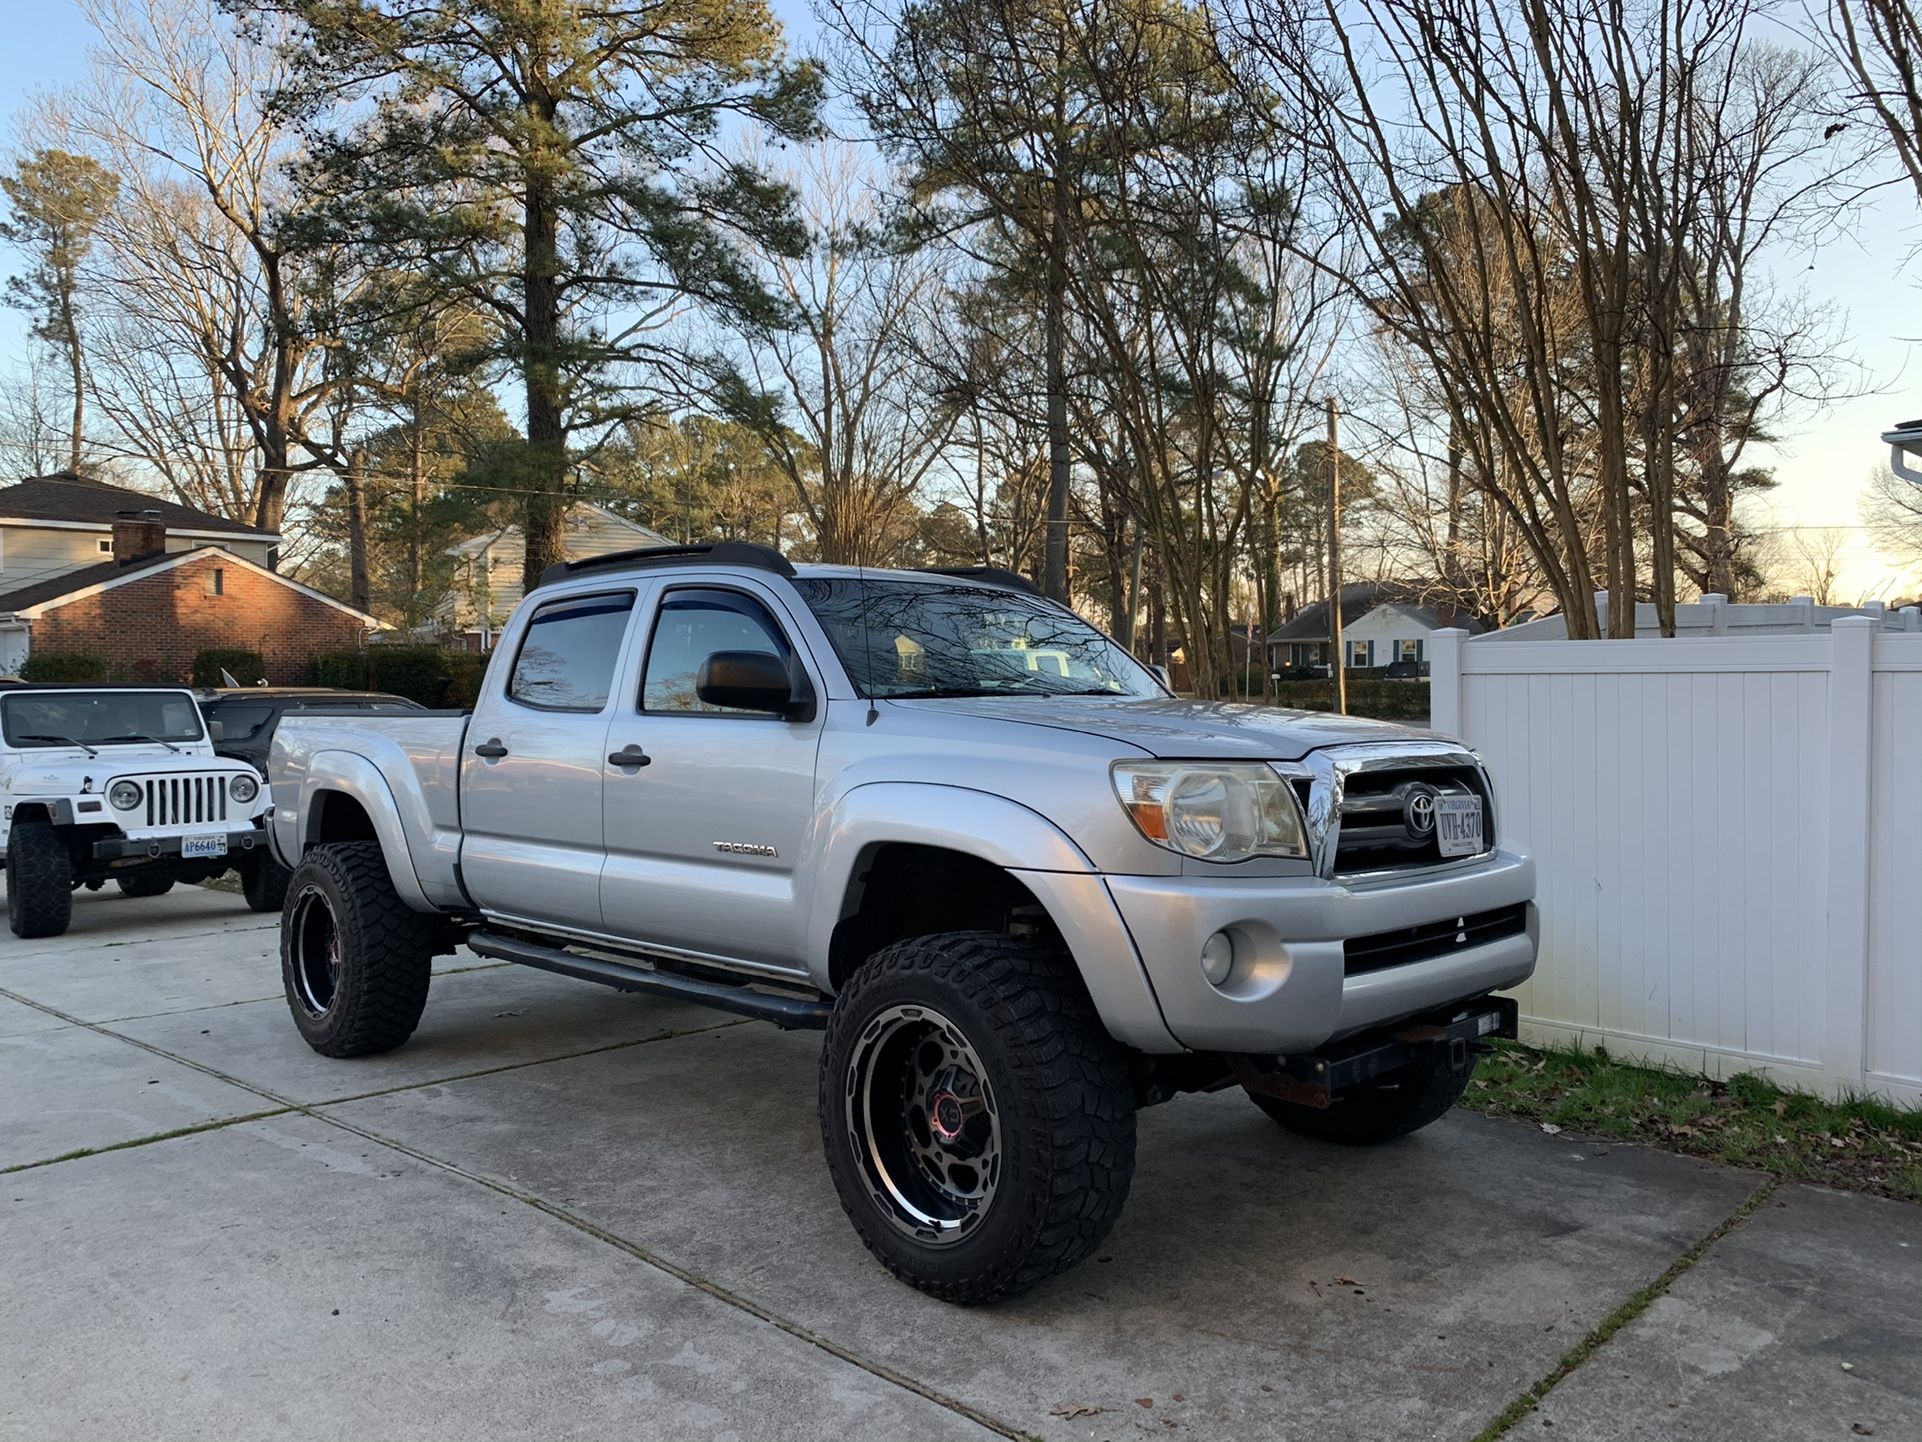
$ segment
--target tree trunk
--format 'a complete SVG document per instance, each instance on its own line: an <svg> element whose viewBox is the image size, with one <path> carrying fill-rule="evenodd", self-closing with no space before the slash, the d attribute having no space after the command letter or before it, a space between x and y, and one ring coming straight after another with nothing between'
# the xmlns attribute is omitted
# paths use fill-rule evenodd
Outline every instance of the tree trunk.
<svg viewBox="0 0 1922 1442"><path fill-rule="evenodd" d="M1065 282L1057 253L1050 258L1044 321L1046 413L1049 460L1049 473L1041 589L1045 595L1065 603L1068 599L1068 512L1071 472L1065 365Z"/></svg>
<svg viewBox="0 0 1922 1442"><path fill-rule="evenodd" d="M408 557L408 595L406 617L410 627L418 625L425 619L423 601L425 559L422 515L425 499L425 425L421 400L417 397L411 411L410 494Z"/></svg>
<svg viewBox="0 0 1922 1442"><path fill-rule="evenodd" d="M73 282L70 275L62 275L58 290L62 327L66 338L73 395L68 470L78 475L83 460L85 395L83 354L73 299Z"/></svg>
<svg viewBox="0 0 1922 1442"><path fill-rule="evenodd" d="M531 592L546 568L564 559L565 482L567 461L563 405L557 207L547 188L536 182L528 187L524 219L525 253L524 272L526 343L523 365L527 418L528 460L523 514L524 552L523 586Z"/></svg>
<svg viewBox="0 0 1922 1442"><path fill-rule="evenodd" d="M359 610L371 610L371 591L368 562L365 486L365 451L355 450L343 475L347 517L351 604Z"/></svg>

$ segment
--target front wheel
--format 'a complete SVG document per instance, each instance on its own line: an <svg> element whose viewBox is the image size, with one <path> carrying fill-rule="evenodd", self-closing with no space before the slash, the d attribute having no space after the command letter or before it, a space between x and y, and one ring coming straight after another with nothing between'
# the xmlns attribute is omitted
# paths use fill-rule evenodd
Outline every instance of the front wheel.
<svg viewBox="0 0 1922 1442"><path fill-rule="evenodd" d="M239 864L237 869L245 902L250 910L257 913L278 912L283 907L292 873L270 854L258 852Z"/></svg>
<svg viewBox="0 0 1922 1442"><path fill-rule="evenodd" d="M394 889L378 843L359 842L314 848L290 874L280 936L284 986L294 1022L309 1046L323 1055L343 1058L385 1052L404 1043L416 1028L428 995L432 961L446 932L437 917L425 916L405 906Z"/></svg>
<svg viewBox="0 0 1922 1442"><path fill-rule="evenodd" d="M1104 1032L1069 960L1056 951L1000 933L951 933L906 940L878 952L855 973L836 999L820 1063L819 1110L828 1166L844 1209L867 1248L894 1276L940 1299L971 1304L1017 1294L1082 1260L1099 1244L1121 1212L1135 1168L1135 1106L1125 1057Z"/></svg>
<svg viewBox="0 0 1922 1442"><path fill-rule="evenodd" d="M163 875L137 873L117 878L116 885L123 895L136 898L155 897L167 894L175 884L175 878Z"/></svg>
<svg viewBox="0 0 1922 1442"><path fill-rule="evenodd" d="M10 927L14 934L24 939L60 936L67 931L71 918L73 878L71 857L62 838L51 822L39 820L15 821L10 828L6 861Z"/></svg>
<svg viewBox="0 0 1922 1442"><path fill-rule="evenodd" d="M1449 1111L1464 1092L1474 1072L1475 1059L1472 1053L1462 1067L1454 1069L1444 1059L1407 1068L1355 1089L1337 1094L1327 1109L1316 1108L1250 1092L1251 1099L1268 1116L1290 1130L1315 1139L1344 1145L1371 1145L1401 1137L1431 1124Z"/></svg>

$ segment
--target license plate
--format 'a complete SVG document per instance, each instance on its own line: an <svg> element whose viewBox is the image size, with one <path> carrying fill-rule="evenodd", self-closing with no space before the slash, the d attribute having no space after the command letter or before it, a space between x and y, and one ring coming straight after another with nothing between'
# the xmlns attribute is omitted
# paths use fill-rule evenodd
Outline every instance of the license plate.
<svg viewBox="0 0 1922 1442"><path fill-rule="evenodd" d="M223 833L214 835L192 836L183 838L180 853L183 859L201 859L226 856L228 848L227 839Z"/></svg>
<svg viewBox="0 0 1922 1442"><path fill-rule="evenodd" d="M1435 803L1435 829L1440 854L1445 857L1457 857L1477 854L1484 850L1482 799L1475 796L1438 796Z"/></svg>

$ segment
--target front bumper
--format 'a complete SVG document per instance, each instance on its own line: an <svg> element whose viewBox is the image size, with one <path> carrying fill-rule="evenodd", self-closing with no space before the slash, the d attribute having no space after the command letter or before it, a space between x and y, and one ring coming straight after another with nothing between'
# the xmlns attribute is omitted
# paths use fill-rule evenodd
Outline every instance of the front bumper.
<svg viewBox="0 0 1922 1442"><path fill-rule="evenodd" d="M179 858L185 835L134 837L116 835L97 840L92 844L91 855L96 862L111 863ZM228 859L238 859L256 851L264 851L267 845L266 834L262 827L229 828L225 831ZM199 837L210 833L203 830L189 833Z"/></svg>
<svg viewBox="0 0 1922 1442"><path fill-rule="evenodd" d="M1531 859L1499 850L1491 858L1467 867L1351 885L1322 878L1107 877L1105 882L1142 963L1168 1031L1181 1045L1194 1050L1273 1055L1314 1051L1329 1041L1522 982L1535 968L1539 929ZM1517 907L1526 907L1521 929L1478 944L1458 944L1451 934L1420 959L1366 970L1350 967L1345 943ZM1234 972L1220 988L1209 983L1198 964L1202 944L1216 931L1228 931L1235 944Z"/></svg>

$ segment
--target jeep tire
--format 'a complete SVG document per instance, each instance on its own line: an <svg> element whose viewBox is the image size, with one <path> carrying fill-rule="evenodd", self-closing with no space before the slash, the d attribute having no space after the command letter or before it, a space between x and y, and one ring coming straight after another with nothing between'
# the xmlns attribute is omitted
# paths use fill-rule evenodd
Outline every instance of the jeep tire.
<svg viewBox="0 0 1922 1442"><path fill-rule="evenodd" d="M10 827L6 864L10 928L16 936L27 939L60 936L68 930L71 918L73 879L72 860L62 837L51 822L43 820L15 820Z"/></svg>
<svg viewBox="0 0 1922 1442"><path fill-rule="evenodd" d="M1105 1033L1072 963L1059 950L1000 933L956 932L904 940L877 952L850 977L835 1000L820 1061L818 1105L827 1163L844 1209L868 1250L897 1278L943 1300L972 1304L1012 1296L1081 1261L1100 1244L1123 1209L1135 1164L1135 1104L1126 1057Z"/></svg>
<svg viewBox="0 0 1922 1442"><path fill-rule="evenodd" d="M292 874L270 853L258 849L236 865L236 869L246 904L251 911L258 913L278 912L282 909Z"/></svg>
<svg viewBox="0 0 1922 1442"><path fill-rule="evenodd" d="M1443 1059L1405 1069L1338 1095L1325 1110L1250 1092L1251 1100L1272 1119L1294 1132L1319 1140L1346 1145L1372 1145L1410 1134L1436 1121L1454 1106L1474 1073L1475 1059L1471 1052L1464 1067L1455 1071Z"/></svg>
<svg viewBox="0 0 1922 1442"><path fill-rule="evenodd" d="M116 878L116 884L121 893L130 897L155 897L167 894L175 884L175 878L169 875L146 872L138 872Z"/></svg>
<svg viewBox="0 0 1922 1442"><path fill-rule="evenodd" d="M322 1055L344 1058L380 1053L401 1045L415 1030L427 999L432 961L448 933L438 917L423 915L404 905L394 889L378 842L319 846L308 853L289 876L280 932L283 984L295 1025L309 1045Z"/></svg>

